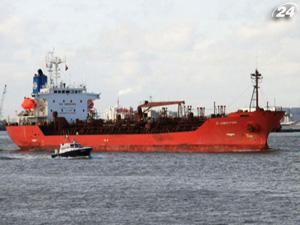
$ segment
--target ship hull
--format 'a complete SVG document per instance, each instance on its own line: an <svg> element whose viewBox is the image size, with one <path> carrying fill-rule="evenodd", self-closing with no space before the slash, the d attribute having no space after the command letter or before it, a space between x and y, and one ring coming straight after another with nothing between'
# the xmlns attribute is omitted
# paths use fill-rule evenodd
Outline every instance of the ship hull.
<svg viewBox="0 0 300 225"><path fill-rule="evenodd" d="M95 151L102 152L243 152L264 151L268 149L268 145L267 141L270 132L280 128L280 120L284 114L283 112L265 111L261 110L253 112L240 112L232 113L224 117L212 118L208 119L204 124L194 131L165 133L131 134L103 134L85 135L81 134L68 136L69 140L75 140L81 144L91 146ZM13 141L22 149L52 150L65 141L66 137L62 135L44 135L39 126L35 125L30 126L28 125L16 126L11 125L7 127L7 131Z"/></svg>

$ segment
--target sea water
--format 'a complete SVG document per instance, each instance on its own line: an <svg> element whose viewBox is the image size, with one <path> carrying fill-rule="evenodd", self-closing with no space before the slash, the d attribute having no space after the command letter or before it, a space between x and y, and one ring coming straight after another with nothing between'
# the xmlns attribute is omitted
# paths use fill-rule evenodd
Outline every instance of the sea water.
<svg viewBox="0 0 300 225"><path fill-rule="evenodd" d="M264 153L228 153L224 154L184 153L92 153L92 160L71 160L51 159L50 152L22 152L11 142L6 132L0 132L0 224L134 224L266 224L300 224L300 133L294 133L285 134L281 133L271 134L269 141L272 149Z"/></svg>

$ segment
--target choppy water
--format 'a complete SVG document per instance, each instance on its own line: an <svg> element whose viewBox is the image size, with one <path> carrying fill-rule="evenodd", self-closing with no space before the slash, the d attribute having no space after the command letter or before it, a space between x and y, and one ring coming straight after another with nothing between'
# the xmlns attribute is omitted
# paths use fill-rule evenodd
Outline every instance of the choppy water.
<svg viewBox="0 0 300 225"><path fill-rule="evenodd" d="M0 224L300 224L300 134L272 134L270 138L272 150L267 153L219 154L143 154L121 153L106 154L101 153L93 154L92 160L51 160L49 153L26 153L17 151L5 132L0 132L0 190Z"/></svg>

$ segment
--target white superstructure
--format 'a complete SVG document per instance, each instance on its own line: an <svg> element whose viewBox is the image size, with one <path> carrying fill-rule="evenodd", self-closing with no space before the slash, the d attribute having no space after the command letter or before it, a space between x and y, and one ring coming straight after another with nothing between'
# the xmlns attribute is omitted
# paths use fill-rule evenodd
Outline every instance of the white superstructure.
<svg viewBox="0 0 300 225"><path fill-rule="evenodd" d="M42 89L40 93L35 96L36 100L41 104L37 104L43 107L37 107L37 112L39 116L47 116L48 121L53 118L53 113L57 112L58 117L64 117L69 122L73 122L77 119L82 120L86 120L90 111L93 110L93 100L99 99L99 94L92 93L88 93L85 86L80 86L76 88L69 87L62 83L58 86L54 86L49 88Z"/></svg>
<svg viewBox="0 0 300 225"><path fill-rule="evenodd" d="M39 75L35 75L34 79L32 96L36 102L36 107L32 110L31 115L44 121L50 122L53 121L55 114L59 117L63 117L70 123L74 122L77 120L86 120L90 114L94 114L95 111L93 101L100 98L100 94L87 92L86 85L80 85L76 87L70 86L60 80L60 64L65 63L62 59L53 55L53 52L50 52L47 58L46 67L47 67L50 79L50 82L47 82L47 76L43 74L41 70L38 71Z"/></svg>

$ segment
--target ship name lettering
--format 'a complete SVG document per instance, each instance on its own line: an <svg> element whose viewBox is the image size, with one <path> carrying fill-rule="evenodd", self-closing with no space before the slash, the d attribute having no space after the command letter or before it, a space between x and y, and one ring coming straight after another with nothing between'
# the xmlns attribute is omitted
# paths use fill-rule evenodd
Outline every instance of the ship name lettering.
<svg viewBox="0 0 300 225"><path fill-rule="evenodd" d="M65 106L76 106L76 103L64 103Z"/></svg>
<svg viewBox="0 0 300 225"><path fill-rule="evenodd" d="M239 123L236 121L226 121L224 122L216 122L216 125L231 125Z"/></svg>

